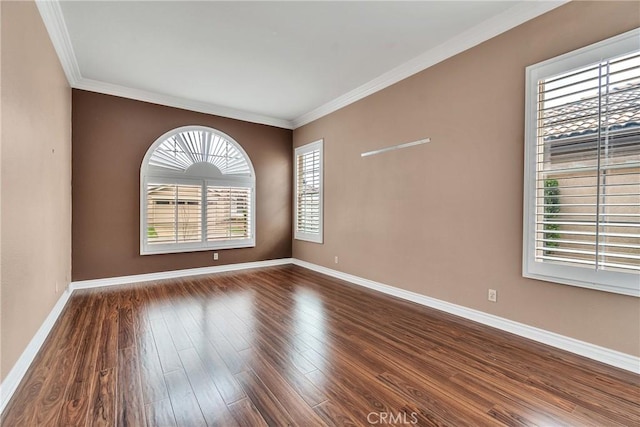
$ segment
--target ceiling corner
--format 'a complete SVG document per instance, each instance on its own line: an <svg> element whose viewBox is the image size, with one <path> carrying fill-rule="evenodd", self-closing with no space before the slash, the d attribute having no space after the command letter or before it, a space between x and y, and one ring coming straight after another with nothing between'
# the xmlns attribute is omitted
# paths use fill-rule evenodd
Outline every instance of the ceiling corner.
<svg viewBox="0 0 640 427"><path fill-rule="evenodd" d="M55 0L36 0L36 4L40 14L61 64L70 86L74 87L76 83L82 79L77 61L61 8L59 1Z"/></svg>

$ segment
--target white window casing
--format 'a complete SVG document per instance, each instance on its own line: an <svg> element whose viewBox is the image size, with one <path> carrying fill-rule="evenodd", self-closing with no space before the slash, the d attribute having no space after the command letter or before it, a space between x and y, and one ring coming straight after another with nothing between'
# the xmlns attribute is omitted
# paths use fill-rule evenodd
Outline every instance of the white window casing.
<svg viewBox="0 0 640 427"><path fill-rule="evenodd" d="M526 71L523 276L536 279L640 297L640 28L598 43L528 67Z"/></svg>
<svg viewBox="0 0 640 427"><path fill-rule="evenodd" d="M319 140L312 143L296 148L294 155L294 185L295 189L294 216L294 239L318 243L323 243L323 140Z"/></svg>
<svg viewBox="0 0 640 427"><path fill-rule="evenodd" d="M229 136L215 129L201 126L185 126L168 132L157 139L148 150L141 165L140 186L140 251L142 255L253 247L256 243L255 234L255 173L249 157L240 145Z"/></svg>

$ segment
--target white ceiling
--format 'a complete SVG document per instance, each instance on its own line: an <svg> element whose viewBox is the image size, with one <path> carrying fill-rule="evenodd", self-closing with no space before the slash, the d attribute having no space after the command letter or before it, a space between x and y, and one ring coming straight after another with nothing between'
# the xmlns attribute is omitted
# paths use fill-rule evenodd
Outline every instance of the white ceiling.
<svg viewBox="0 0 640 427"><path fill-rule="evenodd" d="M298 126L350 103L557 6L563 2L463 1L359 2L307 2L117 1L66 1L57 3L39 2L39 8L73 86L123 96L290 128Z"/></svg>

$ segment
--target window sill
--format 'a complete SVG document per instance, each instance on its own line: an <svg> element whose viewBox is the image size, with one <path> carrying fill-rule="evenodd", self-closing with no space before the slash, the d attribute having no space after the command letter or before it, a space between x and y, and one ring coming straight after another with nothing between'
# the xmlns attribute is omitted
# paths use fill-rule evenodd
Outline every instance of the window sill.
<svg viewBox="0 0 640 427"><path fill-rule="evenodd" d="M233 249L251 248L256 246L255 241L251 240L252 241L238 242L231 242L208 246L193 246L189 245L181 246L176 245L168 246L167 245L159 246L149 245L152 247L141 248L140 253L141 256L150 255L155 255L179 253L209 251Z"/></svg>
<svg viewBox="0 0 640 427"><path fill-rule="evenodd" d="M294 236L294 240L304 241L313 243L322 244L323 244L323 237L320 235L314 235L299 233Z"/></svg>
<svg viewBox="0 0 640 427"><path fill-rule="evenodd" d="M629 296L640 297L640 286L637 275L625 274L627 280L621 280L614 284L603 284L586 281L565 278L524 271L522 275L526 278L534 279L548 282L601 291Z"/></svg>

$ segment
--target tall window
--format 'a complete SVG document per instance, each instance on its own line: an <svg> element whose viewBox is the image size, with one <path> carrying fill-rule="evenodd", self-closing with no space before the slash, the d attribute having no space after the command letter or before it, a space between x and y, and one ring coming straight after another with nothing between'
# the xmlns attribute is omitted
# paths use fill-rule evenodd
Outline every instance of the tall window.
<svg viewBox="0 0 640 427"><path fill-rule="evenodd" d="M295 239L304 240L319 243L323 243L323 139L295 149L295 214L294 235Z"/></svg>
<svg viewBox="0 0 640 427"><path fill-rule="evenodd" d="M634 31L527 68L527 85L524 247L524 276L631 295L640 296L640 30Z"/></svg>
<svg viewBox="0 0 640 427"><path fill-rule="evenodd" d="M172 130L159 138L147 151L141 167L141 254L153 254L255 246L255 174L249 158L240 145L227 135L214 129L198 126L189 126Z"/></svg>

